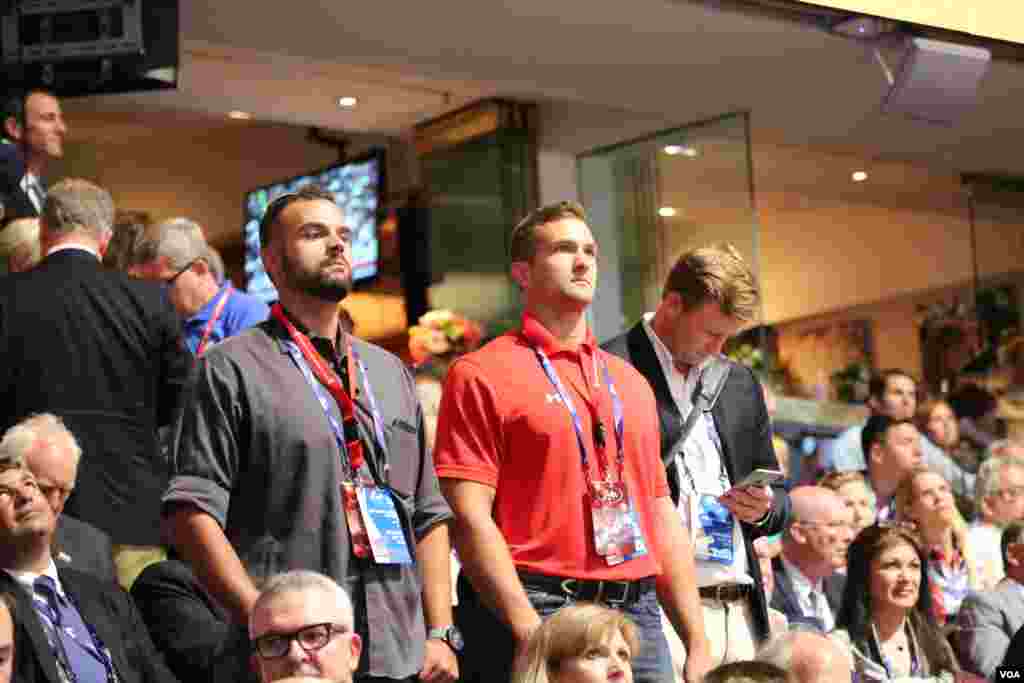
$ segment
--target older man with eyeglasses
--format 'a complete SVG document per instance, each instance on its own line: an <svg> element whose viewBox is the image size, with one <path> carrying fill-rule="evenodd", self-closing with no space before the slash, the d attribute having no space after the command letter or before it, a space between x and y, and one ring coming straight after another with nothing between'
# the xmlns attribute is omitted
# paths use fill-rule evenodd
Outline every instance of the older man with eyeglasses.
<svg viewBox="0 0 1024 683"><path fill-rule="evenodd" d="M997 680L997 666L1011 667L1017 670L1024 659L1020 646L1021 640L1013 637L1024 628L1024 523L1016 520L1005 527L1000 540L1001 551L1006 568L1006 578L993 589L971 593L964 601L958 615L955 636L951 639L962 668L992 680ZM1012 644L1013 640L1017 642L1017 649Z"/></svg>
<svg viewBox="0 0 1024 683"><path fill-rule="evenodd" d="M183 320L183 330L186 344L195 356L200 356L213 345L267 319L270 310L263 301L249 294L236 290L229 281L220 282L215 264L219 258L206 241L200 226L187 218L174 218L158 224L149 230L136 252L130 272L134 275L163 284L169 300Z"/></svg>
<svg viewBox="0 0 1024 683"><path fill-rule="evenodd" d="M970 525L968 534L969 545L976 558L980 575L979 580L983 589L992 588L1006 575L1004 563L1000 549L1000 539L1003 529L1012 522L1024 520L1024 457L1014 454L991 455L983 462L977 474L976 497L977 520ZM997 442L990 450L990 454L1006 449L1006 442Z"/></svg>
<svg viewBox="0 0 1024 683"><path fill-rule="evenodd" d="M345 591L329 577L311 571L297 570L281 574L269 580L252 609L249 624L249 630L262 683L270 683L296 677L328 680L338 683L351 683L359 661L362 645L361 637L354 632L354 618L351 600Z"/></svg>
<svg viewBox="0 0 1024 683"><path fill-rule="evenodd" d="M828 632L834 628L834 615L840 604L845 578L837 571L846 564L846 552L853 538L853 513L836 493L826 488L814 486L802 486L791 490L792 519L783 536L781 556L773 561L775 587L770 606L785 614L791 624L803 624Z"/></svg>

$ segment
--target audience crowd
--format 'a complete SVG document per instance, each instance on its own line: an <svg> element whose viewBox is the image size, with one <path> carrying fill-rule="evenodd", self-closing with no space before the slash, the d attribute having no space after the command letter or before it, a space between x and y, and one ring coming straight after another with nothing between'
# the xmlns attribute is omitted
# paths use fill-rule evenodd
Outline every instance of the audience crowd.
<svg viewBox="0 0 1024 683"><path fill-rule="evenodd" d="M233 287L202 226L184 217L149 225L140 216L118 215L108 191L82 178L42 185L48 161L60 157L65 130L58 99L42 89L8 98L0 191L13 209L0 232L0 683L418 681L427 682L972 681L1024 664L1024 445L996 434L986 419L995 400L967 384L947 396L922 397L910 371L890 368L871 378L866 423L842 431L808 464L802 449L790 450L771 430L775 399L748 367L726 359L723 345L755 319L761 293L749 265L729 244L684 253L672 267L656 310L600 347L585 314L596 292L598 247L580 205L561 201L532 211L510 233L509 270L523 301L522 327L454 360L425 413L411 370L397 356L353 336L339 304L352 288L352 233L332 195L310 185L272 201L259 228L263 260L280 299L270 307ZM790 458L805 457L800 485L786 485Z"/></svg>

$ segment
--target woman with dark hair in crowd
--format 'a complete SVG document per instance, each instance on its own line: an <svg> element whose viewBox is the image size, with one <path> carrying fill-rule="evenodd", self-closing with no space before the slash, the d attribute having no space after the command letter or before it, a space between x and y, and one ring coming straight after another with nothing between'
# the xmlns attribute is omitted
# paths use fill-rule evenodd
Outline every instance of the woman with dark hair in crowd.
<svg viewBox="0 0 1024 683"><path fill-rule="evenodd" d="M983 387L968 382L961 385L948 396L948 403L958 421L958 430L962 442L969 443L983 453L997 438L996 412L999 406L995 395Z"/></svg>
<svg viewBox="0 0 1024 683"><path fill-rule="evenodd" d="M951 487L942 475L924 465L911 471L898 487L895 495L896 519L914 527L922 544L927 560L926 568L932 591L932 606L934 619L942 625L952 622L968 592L981 588L977 561L969 544L966 524L955 506Z"/></svg>
<svg viewBox="0 0 1024 683"><path fill-rule="evenodd" d="M960 423L951 403L943 399L931 398L919 403L915 418L919 431L960 465L962 469L971 473L976 473L980 465L982 453L982 449L977 448L969 441L961 438Z"/></svg>
<svg viewBox="0 0 1024 683"><path fill-rule="evenodd" d="M636 625L622 612L591 603L579 603L562 608L546 619L531 636L524 650L517 659L511 683L607 683L610 679L622 683L633 683L632 663L640 648Z"/></svg>
<svg viewBox="0 0 1024 683"><path fill-rule="evenodd" d="M876 524L860 532L848 550L847 580L841 605L831 637L851 652L860 681L884 681L905 678L953 682L959 669L955 656L932 615L931 596L924 552L911 531L899 525Z"/></svg>

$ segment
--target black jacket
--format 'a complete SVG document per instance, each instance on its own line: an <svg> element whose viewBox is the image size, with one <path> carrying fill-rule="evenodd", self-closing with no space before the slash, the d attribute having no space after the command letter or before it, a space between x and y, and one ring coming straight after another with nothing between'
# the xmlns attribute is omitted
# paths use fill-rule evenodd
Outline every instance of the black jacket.
<svg viewBox="0 0 1024 683"><path fill-rule="evenodd" d="M158 545L160 500L167 483L167 466L158 448L157 427L170 423L193 361L182 340L181 322L158 284L131 279L126 274L104 269L94 255L79 249L65 249L48 256L34 269L0 278L0 431L36 412L52 412L61 417L76 438L83 452L74 491L66 504L66 513L104 530L115 544Z"/></svg>
<svg viewBox="0 0 1024 683"><path fill-rule="evenodd" d="M92 626L103 643L110 651L119 680L123 683L173 683L177 681L154 646L144 625L129 596L117 586L73 569L57 568L63 589L72 598L85 622ZM0 571L0 588L12 594L17 599L15 671L15 680L25 683L61 683L55 657L33 605L32 596L7 573Z"/></svg>
<svg viewBox="0 0 1024 683"><path fill-rule="evenodd" d="M112 545L109 536L95 527L66 514L61 514L58 518L52 544L52 552L55 563L59 568L68 567L84 572L111 583L117 583L117 574L113 559Z"/></svg>
<svg viewBox="0 0 1024 683"><path fill-rule="evenodd" d="M737 483L757 468L774 470L780 468L771 442L771 430L761 387L751 371L743 365L732 364L728 378L711 413L722 442L726 469L731 482ZM673 398L654 347L640 322L626 333L603 344L602 348L630 362L650 383L657 401L663 454L676 442L684 421ZM769 634L767 604L758 563L752 547L753 538L778 532L783 529L789 514L789 501L784 486L780 483L773 487L774 499L768 518L759 526L741 523L748 560L748 568L756 584L752 603L757 636L764 640ZM677 468L674 461L667 467L667 475L674 501L678 502L679 491Z"/></svg>
<svg viewBox="0 0 1024 683"><path fill-rule="evenodd" d="M799 603L796 591L791 578L780 558L775 558L772 563L774 574L774 590L770 606L786 615L791 625L798 622L812 624L824 629L824 624L820 624L817 618L804 615ZM823 579L823 590L826 597L826 601L831 609L833 617L837 616L841 602L846 580L845 576L838 573Z"/></svg>

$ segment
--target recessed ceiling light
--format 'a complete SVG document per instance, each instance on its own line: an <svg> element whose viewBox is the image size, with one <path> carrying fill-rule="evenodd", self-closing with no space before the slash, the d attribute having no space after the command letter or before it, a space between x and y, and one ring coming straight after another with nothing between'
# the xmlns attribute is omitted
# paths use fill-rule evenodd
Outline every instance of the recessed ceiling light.
<svg viewBox="0 0 1024 683"><path fill-rule="evenodd" d="M358 103L357 97L348 96L343 97L339 97L338 102L338 106L342 108L354 108Z"/></svg>
<svg viewBox="0 0 1024 683"><path fill-rule="evenodd" d="M251 114L247 112L236 110L228 112L228 117L232 119L239 120L248 120L252 118Z"/></svg>
<svg viewBox="0 0 1024 683"><path fill-rule="evenodd" d="M851 177L854 182L861 182L865 181L868 177L867 172L859 170L852 173Z"/></svg>
<svg viewBox="0 0 1024 683"><path fill-rule="evenodd" d="M657 210L660 217L672 217L677 215L677 210L672 207L662 207Z"/></svg>
<svg viewBox="0 0 1024 683"><path fill-rule="evenodd" d="M681 155L689 158L693 158L699 155L698 149L692 146L672 145L667 145L662 148L664 153L672 156Z"/></svg>

